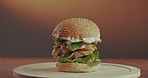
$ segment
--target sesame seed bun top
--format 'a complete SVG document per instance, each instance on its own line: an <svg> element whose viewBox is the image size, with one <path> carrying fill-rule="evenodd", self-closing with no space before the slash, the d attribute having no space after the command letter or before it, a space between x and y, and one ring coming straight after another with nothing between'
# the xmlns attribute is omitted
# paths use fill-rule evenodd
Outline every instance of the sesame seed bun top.
<svg viewBox="0 0 148 78"><path fill-rule="evenodd" d="M72 42L76 42L83 41L89 43L99 41L97 42L101 42L100 35L100 30L96 24L92 21L84 18L69 18L71 19L67 19L59 23L55 28L53 32L52 36L56 38L61 38L72 41Z"/></svg>

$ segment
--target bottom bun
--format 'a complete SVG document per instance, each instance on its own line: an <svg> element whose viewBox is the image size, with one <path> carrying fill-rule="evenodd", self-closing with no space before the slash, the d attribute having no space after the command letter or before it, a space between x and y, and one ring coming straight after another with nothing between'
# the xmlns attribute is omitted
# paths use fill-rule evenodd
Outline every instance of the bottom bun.
<svg viewBox="0 0 148 78"><path fill-rule="evenodd" d="M76 63L65 63L57 62L57 66L56 64L57 68L57 70L63 72L78 72L76 73L83 72L93 72L98 70L100 65L101 64L99 64L95 66L87 65L88 64Z"/></svg>

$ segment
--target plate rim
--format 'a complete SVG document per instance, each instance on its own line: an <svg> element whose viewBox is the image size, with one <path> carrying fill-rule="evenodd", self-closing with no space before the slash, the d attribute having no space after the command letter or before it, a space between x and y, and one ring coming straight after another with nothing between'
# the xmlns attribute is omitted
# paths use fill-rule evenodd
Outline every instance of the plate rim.
<svg viewBox="0 0 148 78"><path fill-rule="evenodd" d="M108 63L102 62L100 66L101 67L103 65L112 66L123 67L130 70L131 72L126 75L125 74L125 78L127 78L127 75L129 77L131 73L132 75L131 76L132 78L134 74L135 76L133 77L138 77L136 78L140 77L141 73L141 70L137 67L132 66L123 64L112 63ZM16 67L13 69L13 75L14 77L18 77L20 75L27 77L33 77L31 76L35 77L39 77L39 76L33 75L29 75L25 73L22 74L22 72L18 72L17 70L22 69L22 68L34 65L47 64L56 64L56 62L45 62L41 63L36 63L23 65ZM40 76L41 77L43 78L44 77ZM55 66L55 68L56 68L56 67Z"/></svg>

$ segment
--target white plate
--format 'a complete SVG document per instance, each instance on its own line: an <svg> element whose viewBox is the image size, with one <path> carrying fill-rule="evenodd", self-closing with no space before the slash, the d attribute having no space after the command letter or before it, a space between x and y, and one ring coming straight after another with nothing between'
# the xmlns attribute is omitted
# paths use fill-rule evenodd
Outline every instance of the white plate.
<svg viewBox="0 0 148 78"><path fill-rule="evenodd" d="M124 65L120 64L106 63L101 63L100 70L95 72L85 73L74 73L60 72L56 70L56 64L55 62L51 62L49 63L40 63L25 65L17 67L13 70L13 76L16 78L37 78L35 77L40 78L138 78L140 75L140 69L137 68L132 66Z"/></svg>

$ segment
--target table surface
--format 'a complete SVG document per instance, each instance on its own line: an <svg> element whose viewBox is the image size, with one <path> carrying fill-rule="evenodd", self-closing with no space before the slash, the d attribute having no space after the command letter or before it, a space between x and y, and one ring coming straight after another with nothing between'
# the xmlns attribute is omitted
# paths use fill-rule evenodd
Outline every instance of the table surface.
<svg viewBox="0 0 148 78"><path fill-rule="evenodd" d="M0 58L0 78L14 78L12 74L12 70L16 67L22 65L30 64L35 63L51 62L53 62L52 58L9 58L11 57L7 58L6 57L4 58ZM102 59L101 58L102 62L111 63L116 63L120 64L131 65L137 67L141 69L141 73L142 73L140 78L148 78L148 59Z"/></svg>

